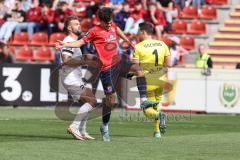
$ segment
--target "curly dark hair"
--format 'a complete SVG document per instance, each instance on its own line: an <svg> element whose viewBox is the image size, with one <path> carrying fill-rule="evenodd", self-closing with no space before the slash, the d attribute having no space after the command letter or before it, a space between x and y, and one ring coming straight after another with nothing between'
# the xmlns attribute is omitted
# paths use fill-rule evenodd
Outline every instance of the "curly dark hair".
<svg viewBox="0 0 240 160"><path fill-rule="evenodd" d="M113 16L113 9L108 7L102 7L104 8L100 8L98 12L98 16L101 22L102 21L106 23L110 22Z"/></svg>

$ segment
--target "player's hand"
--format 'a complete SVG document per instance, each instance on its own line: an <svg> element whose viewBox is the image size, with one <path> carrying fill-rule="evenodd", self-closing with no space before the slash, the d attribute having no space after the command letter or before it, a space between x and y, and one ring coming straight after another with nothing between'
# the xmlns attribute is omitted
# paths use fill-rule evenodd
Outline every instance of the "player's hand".
<svg viewBox="0 0 240 160"><path fill-rule="evenodd" d="M59 50L63 48L65 44L63 41L58 40L55 44L56 51L57 50Z"/></svg>

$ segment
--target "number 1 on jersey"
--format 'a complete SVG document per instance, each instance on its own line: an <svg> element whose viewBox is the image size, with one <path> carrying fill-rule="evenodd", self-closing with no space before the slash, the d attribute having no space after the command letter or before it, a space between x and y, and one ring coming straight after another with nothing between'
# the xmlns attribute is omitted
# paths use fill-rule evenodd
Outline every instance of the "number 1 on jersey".
<svg viewBox="0 0 240 160"><path fill-rule="evenodd" d="M152 54L155 55L155 66L158 66L158 53L157 49L155 49Z"/></svg>

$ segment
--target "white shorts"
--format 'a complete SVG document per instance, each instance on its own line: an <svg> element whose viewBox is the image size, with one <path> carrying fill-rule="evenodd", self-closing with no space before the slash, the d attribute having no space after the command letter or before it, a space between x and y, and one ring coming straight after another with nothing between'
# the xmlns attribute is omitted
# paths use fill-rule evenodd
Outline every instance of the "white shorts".
<svg viewBox="0 0 240 160"><path fill-rule="evenodd" d="M80 100L81 94L85 91L86 87L86 84L80 85L82 86L67 85L63 84L64 87L69 93L72 97L74 101L74 102L78 102Z"/></svg>
<svg viewBox="0 0 240 160"><path fill-rule="evenodd" d="M89 85L84 82L83 81L81 76L76 76L61 74L61 71L60 74L61 81L63 85L63 86L69 93L72 97L75 102L79 101L81 94L85 91L86 87L90 87Z"/></svg>

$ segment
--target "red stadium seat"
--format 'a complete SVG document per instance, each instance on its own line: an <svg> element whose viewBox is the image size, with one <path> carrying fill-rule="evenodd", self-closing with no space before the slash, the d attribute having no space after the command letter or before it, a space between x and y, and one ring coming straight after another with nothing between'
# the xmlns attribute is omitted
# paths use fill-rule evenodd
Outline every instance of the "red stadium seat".
<svg viewBox="0 0 240 160"><path fill-rule="evenodd" d="M203 22L199 21L195 20L197 21L193 21L190 26L190 28L187 33L190 34L206 34L206 24Z"/></svg>
<svg viewBox="0 0 240 160"><path fill-rule="evenodd" d="M32 39L30 43L30 45L35 46L39 46L48 45L48 37L47 33L43 32L36 32L38 33L34 33Z"/></svg>
<svg viewBox="0 0 240 160"><path fill-rule="evenodd" d="M36 52L34 58L34 60L41 61L53 61L53 58L52 53L50 48L46 47L39 47Z"/></svg>
<svg viewBox="0 0 240 160"><path fill-rule="evenodd" d="M208 4L215 5L213 4L218 5L223 5L228 4L228 0L208 0L206 1Z"/></svg>
<svg viewBox="0 0 240 160"><path fill-rule="evenodd" d="M48 43L49 46L54 46L58 39L59 40L63 40L66 36L64 33L60 32L58 33L54 33L50 35L49 45Z"/></svg>
<svg viewBox="0 0 240 160"><path fill-rule="evenodd" d="M191 6L189 7L185 7L182 12L180 16L180 18L189 19L194 19L198 18L198 11L197 7L193 7Z"/></svg>
<svg viewBox="0 0 240 160"><path fill-rule="evenodd" d="M11 45L27 45L29 41L29 37L27 32L20 32L15 34L14 33L13 42L12 40Z"/></svg>
<svg viewBox="0 0 240 160"><path fill-rule="evenodd" d="M160 40L164 42L168 47L171 45L172 41L170 38L166 37L161 37L161 39Z"/></svg>
<svg viewBox="0 0 240 160"><path fill-rule="evenodd" d="M187 23L184 21L179 20L175 20L172 25L173 34L174 33L179 34L183 34L187 33Z"/></svg>
<svg viewBox="0 0 240 160"><path fill-rule="evenodd" d="M18 55L17 53L16 59L22 61L28 61L33 59L33 49L28 47L23 47L18 50Z"/></svg>
<svg viewBox="0 0 240 160"><path fill-rule="evenodd" d="M8 46L8 50L11 54L15 55L16 54L16 50L15 47L10 46L12 47Z"/></svg>
<svg viewBox="0 0 240 160"><path fill-rule="evenodd" d="M193 37L181 37L180 41L180 45L184 48L188 50L191 50L195 48L195 42Z"/></svg>
<svg viewBox="0 0 240 160"><path fill-rule="evenodd" d="M201 13L200 17L201 19L205 19L212 20L217 18L217 13L216 8L210 7L212 6L204 6Z"/></svg>

